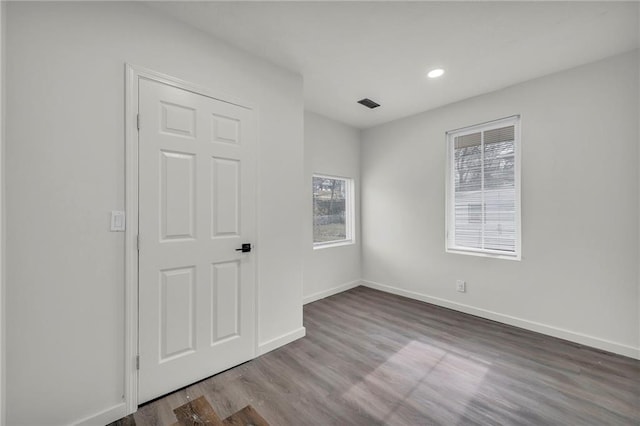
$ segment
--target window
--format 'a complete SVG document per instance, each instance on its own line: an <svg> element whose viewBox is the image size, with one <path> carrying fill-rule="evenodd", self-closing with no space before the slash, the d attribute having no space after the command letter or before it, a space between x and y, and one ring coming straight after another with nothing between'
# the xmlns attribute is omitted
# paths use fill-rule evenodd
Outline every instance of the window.
<svg viewBox="0 0 640 426"><path fill-rule="evenodd" d="M313 175L313 236L314 248L325 247L333 245L349 243L353 243L353 201L353 179L319 175Z"/></svg>
<svg viewBox="0 0 640 426"><path fill-rule="evenodd" d="M520 122L519 115L496 121L447 132L448 158L447 199L447 232L446 251L451 252L515 259L520 259Z"/></svg>

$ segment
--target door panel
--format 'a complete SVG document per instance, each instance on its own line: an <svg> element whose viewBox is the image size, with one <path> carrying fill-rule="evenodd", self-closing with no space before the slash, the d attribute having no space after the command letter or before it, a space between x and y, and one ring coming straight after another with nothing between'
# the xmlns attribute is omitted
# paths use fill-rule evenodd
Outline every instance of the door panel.
<svg viewBox="0 0 640 426"><path fill-rule="evenodd" d="M180 153L161 151L160 180L160 205L161 227L161 240L181 238L194 238L195 222L195 155L187 153Z"/></svg>
<svg viewBox="0 0 640 426"><path fill-rule="evenodd" d="M239 135L239 121L234 118L221 116L212 114L211 121L212 119L212 130L213 142L239 143L240 140Z"/></svg>
<svg viewBox="0 0 640 426"><path fill-rule="evenodd" d="M195 136L195 130L196 112L195 110L184 105L179 105L160 101L162 114L161 119L161 131L164 133L177 135L194 138Z"/></svg>
<svg viewBox="0 0 640 426"><path fill-rule="evenodd" d="M240 281L239 266L237 262L227 262L212 265L212 313L212 328L211 345L217 344L223 340L239 336L239 318L240 306L239 302L240 286Z"/></svg>
<svg viewBox="0 0 640 426"><path fill-rule="evenodd" d="M252 110L141 77L139 84L139 224L140 240L139 263L139 403L147 401L251 359L255 356L255 283L253 254L235 251L244 243L253 243L255 238L255 122Z"/></svg>
<svg viewBox="0 0 640 426"><path fill-rule="evenodd" d="M236 160L217 158L212 158L212 211L212 219L213 237L239 235L240 216L239 211L240 207L239 203L240 179L240 162Z"/></svg>
<svg viewBox="0 0 640 426"><path fill-rule="evenodd" d="M160 362L164 362L170 359L175 358L194 351L195 332L195 305L194 301L195 289L195 267L177 269L161 271L160 276L160 297L161 301L160 310L161 319L160 326Z"/></svg>

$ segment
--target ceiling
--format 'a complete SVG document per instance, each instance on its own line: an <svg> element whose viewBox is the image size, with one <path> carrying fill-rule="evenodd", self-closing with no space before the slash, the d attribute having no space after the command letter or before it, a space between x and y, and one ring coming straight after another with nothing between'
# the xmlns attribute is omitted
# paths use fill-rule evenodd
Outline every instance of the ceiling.
<svg viewBox="0 0 640 426"><path fill-rule="evenodd" d="M514 84L638 48L640 44L638 2L433 2L365 1L351 2L335 1L313 2L202 2L181 1L150 3L150 6L226 41L230 44L302 75L304 79L305 108L358 128L365 128L503 88ZM367 96L381 105L372 111L355 102ZM437 67L445 68L445 76L433 80L426 77L427 71Z"/></svg>

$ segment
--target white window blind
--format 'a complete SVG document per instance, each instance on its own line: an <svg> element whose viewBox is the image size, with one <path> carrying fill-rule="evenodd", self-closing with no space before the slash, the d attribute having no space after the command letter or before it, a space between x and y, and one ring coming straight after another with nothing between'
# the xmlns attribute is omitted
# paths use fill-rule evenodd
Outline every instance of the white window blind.
<svg viewBox="0 0 640 426"><path fill-rule="evenodd" d="M449 176L447 188L447 251L462 252L518 258L520 253L519 123L519 117L511 117L484 124L448 132L448 166Z"/></svg>

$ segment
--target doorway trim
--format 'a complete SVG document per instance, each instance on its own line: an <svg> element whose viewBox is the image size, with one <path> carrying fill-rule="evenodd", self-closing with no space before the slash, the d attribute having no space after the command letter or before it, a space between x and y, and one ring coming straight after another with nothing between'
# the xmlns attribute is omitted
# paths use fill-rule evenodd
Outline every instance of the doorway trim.
<svg viewBox="0 0 640 426"><path fill-rule="evenodd" d="M125 309L124 398L127 416L138 410L138 371L137 367L139 335L138 330L139 303L138 296L138 221L139 217L138 196L139 187L138 176L139 171L138 162L139 149L138 132L138 90L139 80L143 78L155 81L228 103L252 110L258 131L255 149L256 162L255 193L256 208L255 227L256 233L254 246L259 247L260 240L259 233L260 200L259 121L258 108L254 105L226 94L214 93L210 89L174 77L126 62L125 67L125 214L126 219L125 242ZM254 357L258 356L259 329L258 325L259 311L259 274L260 266L258 249L253 252L254 257L255 315L255 326Z"/></svg>

